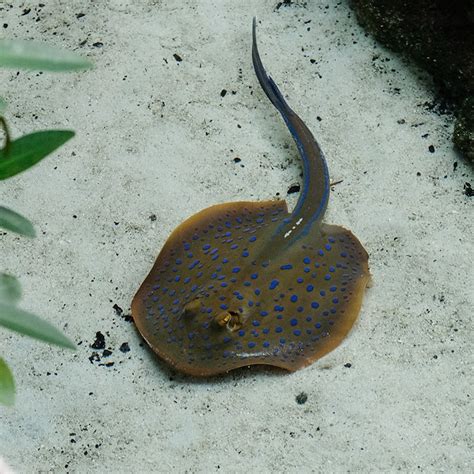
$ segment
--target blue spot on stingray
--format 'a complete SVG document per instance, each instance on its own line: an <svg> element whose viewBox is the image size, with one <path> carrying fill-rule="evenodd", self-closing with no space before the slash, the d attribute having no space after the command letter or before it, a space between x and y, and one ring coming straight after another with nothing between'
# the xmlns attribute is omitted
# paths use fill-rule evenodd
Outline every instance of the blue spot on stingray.
<svg viewBox="0 0 474 474"><path fill-rule="evenodd" d="M280 305L276 305L275 307L274 305L274 310L280 312L280 311L284 311L284 307Z"/></svg>
<svg viewBox="0 0 474 474"><path fill-rule="evenodd" d="M224 288L228 286L229 285L225 282L222 282L220 286Z"/></svg>
<svg viewBox="0 0 474 474"><path fill-rule="evenodd" d="M249 242L255 242L257 238L255 237L257 236L252 236L249 238Z"/></svg>
<svg viewBox="0 0 474 474"><path fill-rule="evenodd" d="M326 250L329 251L330 251L332 247L331 246L330 244L326 244L325 247Z"/></svg>
<svg viewBox="0 0 474 474"><path fill-rule="evenodd" d="M180 280L180 276L176 276L174 280L175 282L179 282Z"/></svg>
<svg viewBox="0 0 474 474"><path fill-rule="evenodd" d="M299 336L301 335L301 331L298 329L297 329L293 331L293 333L295 336Z"/></svg>
<svg viewBox="0 0 474 474"><path fill-rule="evenodd" d="M201 248L205 251L210 249L211 247L211 245L209 244L207 244L205 245Z"/></svg>
<svg viewBox="0 0 474 474"><path fill-rule="evenodd" d="M255 328L256 327L260 326L260 322L258 320L254 320L253 322L252 320L252 324Z"/></svg>
<svg viewBox="0 0 474 474"><path fill-rule="evenodd" d="M223 339L224 344L225 343L228 343L232 340L229 336L225 336Z"/></svg>
<svg viewBox="0 0 474 474"><path fill-rule="evenodd" d="M301 313L302 312L304 311L304 307L300 306L297 308L297 312Z"/></svg>
<svg viewBox="0 0 474 474"><path fill-rule="evenodd" d="M337 298L333 298L332 301L334 304L338 304L339 303L339 299Z"/></svg>
<svg viewBox="0 0 474 474"><path fill-rule="evenodd" d="M335 272L335 267L334 266L330 266L329 269L330 272Z"/></svg>
<svg viewBox="0 0 474 474"><path fill-rule="evenodd" d="M323 290L321 290L320 293L320 295L324 297L326 294L327 293Z"/></svg>
<svg viewBox="0 0 474 474"><path fill-rule="evenodd" d="M248 347L250 348L254 348L256 345L256 343L252 341L248 343Z"/></svg>
<svg viewBox="0 0 474 474"><path fill-rule="evenodd" d="M258 274L257 273L253 273L252 275L251 273L251 279L256 279L258 278Z"/></svg>
<svg viewBox="0 0 474 474"><path fill-rule="evenodd" d="M294 303L295 302L297 302L298 298L298 296L297 295L293 295L290 297L290 301Z"/></svg>
<svg viewBox="0 0 474 474"><path fill-rule="evenodd" d="M269 348L269 344L270 345L268 341L264 341L263 343L263 347L267 348L268 346Z"/></svg>
<svg viewBox="0 0 474 474"><path fill-rule="evenodd" d="M222 310L226 310L228 309L228 305L224 304L221 304L220 307Z"/></svg>
<svg viewBox="0 0 474 474"><path fill-rule="evenodd" d="M286 340L285 338L280 338L280 342L281 344L285 344Z"/></svg>
<svg viewBox="0 0 474 474"><path fill-rule="evenodd" d="M260 314L262 317L266 317L268 314L268 312L266 311L261 311Z"/></svg>
<svg viewBox="0 0 474 474"><path fill-rule="evenodd" d="M330 289L331 292L333 292L337 291L337 287L335 286L331 286Z"/></svg>
<svg viewBox="0 0 474 474"><path fill-rule="evenodd" d="M225 257L222 261L223 264L227 263L230 261L226 258Z"/></svg>
<svg viewBox="0 0 474 474"><path fill-rule="evenodd" d="M321 328L321 324L319 322L315 324L315 328L320 329Z"/></svg>
<svg viewBox="0 0 474 474"><path fill-rule="evenodd" d="M261 262L263 263L261 264L263 268L265 268L269 266L269 262L267 261L263 261L265 262Z"/></svg>
<svg viewBox="0 0 474 474"><path fill-rule="evenodd" d="M232 269L232 273L236 273L240 272L240 267L235 267Z"/></svg>
<svg viewBox="0 0 474 474"><path fill-rule="evenodd" d="M256 296L257 294L257 296L261 294L261 293L260 289L255 289L255 291L254 292Z"/></svg>
<svg viewBox="0 0 474 474"><path fill-rule="evenodd" d="M263 334L268 334L269 333L269 329L267 328L265 328L262 330Z"/></svg>
<svg viewBox="0 0 474 474"><path fill-rule="evenodd" d="M320 305L319 304L319 303L314 301L314 302L311 303L311 307L314 309L318 309Z"/></svg>
<svg viewBox="0 0 474 474"><path fill-rule="evenodd" d="M245 330L239 330L238 333L239 336L242 337L245 335Z"/></svg>
<svg viewBox="0 0 474 474"><path fill-rule="evenodd" d="M342 252L341 251L340 256L344 258L347 257L348 254L346 252Z"/></svg>
<svg viewBox="0 0 474 474"><path fill-rule="evenodd" d="M328 281L331 279L331 275L327 274L324 276L324 278L327 282Z"/></svg>
<svg viewBox="0 0 474 474"><path fill-rule="evenodd" d="M277 326L275 329L276 334L277 333L279 333L283 332L283 328L281 326Z"/></svg>
<svg viewBox="0 0 474 474"><path fill-rule="evenodd" d="M175 263L177 264L175 265L179 265L182 264L182 260L180 259L176 259Z"/></svg>
<svg viewBox="0 0 474 474"><path fill-rule="evenodd" d="M251 286L251 282L246 281L245 283L244 281L244 286L248 287Z"/></svg>
<svg viewBox="0 0 474 474"><path fill-rule="evenodd" d="M284 270L290 270L294 267L290 264L286 264L279 267L281 268L279 269Z"/></svg>
<svg viewBox="0 0 474 474"><path fill-rule="evenodd" d="M311 316L307 316L306 319L307 322L311 322L312 321L312 317Z"/></svg>
<svg viewBox="0 0 474 474"><path fill-rule="evenodd" d="M314 290L314 286L313 285L309 285L306 287L306 291L308 292L312 292Z"/></svg>
<svg viewBox="0 0 474 474"><path fill-rule="evenodd" d="M238 248L238 245L237 244L233 244L231 247L232 250L234 250Z"/></svg>
<svg viewBox="0 0 474 474"><path fill-rule="evenodd" d="M309 264L310 263L310 259L309 257L305 257L303 260L303 261L305 264Z"/></svg>
<svg viewBox="0 0 474 474"><path fill-rule="evenodd" d="M290 325L292 326L296 326L298 324L298 320L295 318L294 318L290 320Z"/></svg>
<svg viewBox="0 0 474 474"><path fill-rule="evenodd" d="M308 267L305 267L304 270L305 273L308 273L312 270Z"/></svg>
<svg viewBox="0 0 474 474"><path fill-rule="evenodd" d="M247 257L249 256L249 252L247 251L243 251L242 253L242 257Z"/></svg>
<svg viewBox="0 0 474 474"><path fill-rule="evenodd" d="M272 280L269 286L269 289L272 290L276 288L278 286L279 282L278 280Z"/></svg>

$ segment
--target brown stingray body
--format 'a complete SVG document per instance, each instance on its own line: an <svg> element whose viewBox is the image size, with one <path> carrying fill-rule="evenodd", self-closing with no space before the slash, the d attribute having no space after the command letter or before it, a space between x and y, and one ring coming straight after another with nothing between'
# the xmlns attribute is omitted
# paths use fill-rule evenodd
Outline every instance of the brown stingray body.
<svg viewBox="0 0 474 474"><path fill-rule="evenodd" d="M365 288L369 280L368 255L355 236L343 227L322 224L329 193L329 177L324 157L314 137L301 120L288 106L272 80L265 74L256 46L254 22L253 60L258 79L267 95L280 112L294 137L304 164L304 180L302 193L294 211L289 215L285 201L239 202L216 205L197 213L179 226L168 239L149 274L132 301L132 316L141 334L154 351L174 368L191 375L204 376L219 374L242 366L264 364L294 370L307 365L334 349L347 335L359 313Z"/></svg>

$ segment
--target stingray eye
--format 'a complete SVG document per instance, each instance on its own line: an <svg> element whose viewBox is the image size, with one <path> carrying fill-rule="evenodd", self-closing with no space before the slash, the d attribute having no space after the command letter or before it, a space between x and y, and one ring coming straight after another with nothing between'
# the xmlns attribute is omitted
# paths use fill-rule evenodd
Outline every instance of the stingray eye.
<svg viewBox="0 0 474 474"><path fill-rule="evenodd" d="M223 311L217 315L214 319L214 324L221 328L226 327L231 331L236 331L242 327L242 321L240 316L238 312L232 311Z"/></svg>
<svg viewBox="0 0 474 474"><path fill-rule="evenodd" d="M188 317L188 318L197 316L200 313L202 306L201 298L197 297L192 300L185 305L182 312L183 316Z"/></svg>

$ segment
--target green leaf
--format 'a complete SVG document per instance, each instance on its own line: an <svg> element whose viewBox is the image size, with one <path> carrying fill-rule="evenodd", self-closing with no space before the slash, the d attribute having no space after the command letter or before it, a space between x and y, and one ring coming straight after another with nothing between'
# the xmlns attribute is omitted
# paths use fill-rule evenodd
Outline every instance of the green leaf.
<svg viewBox="0 0 474 474"><path fill-rule="evenodd" d="M51 153L74 136L74 132L65 130L49 130L32 133L19 138L10 142L9 145L0 150L0 180L6 179L19 173L29 168Z"/></svg>
<svg viewBox="0 0 474 474"><path fill-rule="evenodd" d="M5 67L55 71L63 71L83 69L88 68L92 66L91 62L77 54L69 51L53 47L46 44L19 40L5 40L0 40L0 67Z"/></svg>
<svg viewBox="0 0 474 474"><path fill-rule="evenodd" d="M0 114L1 114L6 110L7 104L0 96Z"/></svg>
<svg viewBox="0 0 474 474"><path fill-rule="evenodd" d="M30 221L25 218L19 214L7 208L0 206L0 227L25 236L31 237L35 237L36 234L33 226Z"/></svg>
<svg viewBox="0 0 474 474"><path fill-rule="evenodd" d="M0 302L0 325L28 336L53 344L63 347L74 349L76 348L75 344L52 325L33 314L22 310L12 305Z"/></svg>
<svg viewBox="0 0 474 474"><path fill-rule="evenodd" d="M1 357L0 360L0 404L11 406L14 404L15 398L15 388L14 379L12 374L9 368L5 362Z"/></svg>
<svg viewBox="0 0 474 474"><path fill-rule="evenodd" d="M22 291L21 290L21 286L18 280L14 277L8 274L0 273L0 302L8 303L14 305L20 300Z"/></svg>

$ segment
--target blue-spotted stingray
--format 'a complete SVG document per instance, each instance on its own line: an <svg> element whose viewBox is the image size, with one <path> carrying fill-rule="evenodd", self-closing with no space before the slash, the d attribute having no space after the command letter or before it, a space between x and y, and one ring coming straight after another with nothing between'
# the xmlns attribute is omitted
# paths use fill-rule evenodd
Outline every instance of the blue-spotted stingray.
<svg viewBox="0 0 474 474"><path fill-rule="evenodd" d="M369 280L368 255L358 240L349 230L322 222L327 205L330 189L329 173L324 155L310 130L288 105L272 78L267 75L260 58L256 41L256 24L253 20L252 60L257 78L266 95L282 116L296 143L303 166L303 182L301 194L292 213L288 213L286 201L238 202L215 205L188 218L169 237L150 272L133 299L132 314L136 326L153 351L178 371L195 376L211 376L244 366L263 364L294 371L313 362L338 346L350 330L359 313L365 289Z"/></svg>

